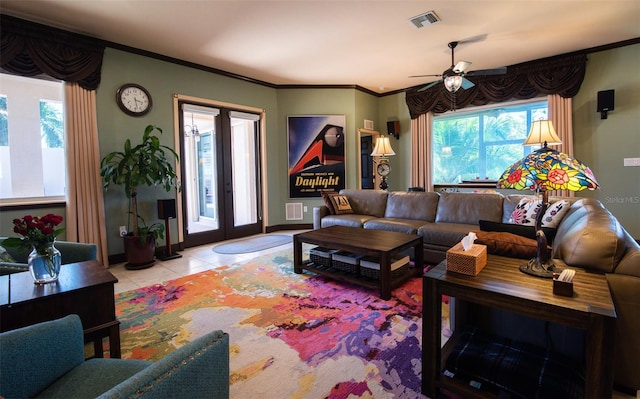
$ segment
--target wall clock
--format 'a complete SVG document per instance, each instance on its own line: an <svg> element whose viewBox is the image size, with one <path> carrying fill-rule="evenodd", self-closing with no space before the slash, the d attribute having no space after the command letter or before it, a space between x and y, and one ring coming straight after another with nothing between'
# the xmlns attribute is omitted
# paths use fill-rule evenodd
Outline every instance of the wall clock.
<svg viewBox="0 0 640 399"><path fill-rule="evenodd" d="M152 99L150 93L143 87L139 85L131 83L127 83L119 87L116 94L116 101L121 110L125 113L132 116L142 116L148 113L152 106Z"/></svg>

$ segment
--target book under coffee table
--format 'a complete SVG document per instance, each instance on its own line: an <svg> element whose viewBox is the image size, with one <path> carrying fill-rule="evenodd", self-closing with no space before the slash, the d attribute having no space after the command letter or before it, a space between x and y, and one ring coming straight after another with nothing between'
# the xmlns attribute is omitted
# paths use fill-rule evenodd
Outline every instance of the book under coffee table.
<svg viewBox="0 0 640 399"><path fill-rule="evenodd" d="M306 270L342 281L360 285L374 289L379 289L381 299L388 300L391 296L391 290L406 282L409 278L421 275L423 262L423 237L418 235L387 231L366 229L342 226L332 226L293 235L294 261L294 272L299 274ZM375 258L380 260L380 279L375 279L362 276L358 273L351 273L336 269L329 266L317 264L309 260L302 260L302 243L311 244ZM413 248L413 254L415 267L407 266L405 273L391 273L391 262L394 255Z"/></svg>

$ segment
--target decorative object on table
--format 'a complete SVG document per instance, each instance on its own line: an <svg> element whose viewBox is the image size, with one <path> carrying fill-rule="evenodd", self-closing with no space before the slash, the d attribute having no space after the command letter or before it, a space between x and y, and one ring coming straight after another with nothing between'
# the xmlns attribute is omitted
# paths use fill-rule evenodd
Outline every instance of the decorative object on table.
<svg viewBox="0 0 640 399"><path fill-rule="evenodd" d="M143 218L138 214L137 195L139 185L160 186L168 192L173 187L180 189L172 161L179 162L179 156L172 148L160 144L160 137L154 134L155 129L162 135L162 129L149 124L144 131L141 143L133 146L130 139L126 139L123 151L116 151L106 154L101 161L101 175L103 179L105 189L109 187L111 183L124 186L125 195L129 200L129 218L132 225L131 233L124 236L124 245L127 262L126 267L130 269L140 269L149 267L154 264L155 244L158 238L164 238L164 225L160 223L146 224Z"/></svg>
<svg viewBox="0 0 640 399"><path fill-rule="evenodd" d="M381 179L380 185L379 186L381 190L387 190L388 186L387 179L388 175L390 174L391 168L388 162L388 157L396 154L395 153L390 144L389 138L381 136L376 139L376 143L373 151L370 155L374 157L379 157L377 167L377 172Z"/></svg>
<svg viewBox="0 0 640 399"><path fill-rule="evenodd" d="M547 145L551 143L556 144L560 142L551 121L541 120L533 122L528 136L523 145L543 144L542 148L532 152L506 169L497 183L497 188L523 190L531 190L542 195L541 205L536 214L535 223L536 236L538 247L536 258L532 259L525 265L521 265L520 270L527 274L547 278L552 278L555 267L547 248L547 239L542 229L542 222L549 206L548 190L560 190L581 191L587 189L596 190L599 186L590 168L568 155L549 148Z"/></svg>
<svg viewBox="0 0 640 399"><path fill-rule="evenodd" d="M447 251L446 256L446 270L463 274L475 276L484 268L487 262L487 249L486 245L476 244L474 242L478 236L473 232L469 232L461 241Z"/></svg>
<svg viewBox="0 0 640 399"><path fill-rule="evenodd" d="M553 293L556 295L572 297L573 295L573 279L575 275L575 270L570 269L566 269L559 273L553 273Z"/></svg>
<svg viewBox="0 0 640 399"><path fill-rule="evenodd" d="M60 272L61 260L61 253L54 247L55 238L64 231L64 228L55 228L63 221L63 217L59 215L49 214L40 217L27 215L20 219L13 219L14 226L13 231L23 237L9 237L2 242L2 246L7 247L21 247L26 250L31 249L28 259L29 270L36 284L43 284L57 281Z"/></svg>

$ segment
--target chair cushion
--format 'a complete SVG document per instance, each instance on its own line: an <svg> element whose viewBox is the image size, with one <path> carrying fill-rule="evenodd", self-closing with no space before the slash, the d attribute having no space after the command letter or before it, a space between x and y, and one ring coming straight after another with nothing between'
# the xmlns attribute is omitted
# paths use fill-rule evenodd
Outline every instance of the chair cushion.
<svg viewBox="0 0 640 399"><path fill-rule="evenodd" d="M94 398L111 389L152 364L151 362L139 360L131 360L100 358L95 358L84 362L63 376L36 397L49 398Z"/></svg>

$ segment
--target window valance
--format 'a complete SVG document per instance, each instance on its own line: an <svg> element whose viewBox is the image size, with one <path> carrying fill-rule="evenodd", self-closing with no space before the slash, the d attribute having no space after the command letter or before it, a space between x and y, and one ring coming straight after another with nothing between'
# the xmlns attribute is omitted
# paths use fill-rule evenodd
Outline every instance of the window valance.
<svg viewBox="0 0 640 399"><path fill-rule="evenodd" d="M95 90L99 85L101 77L101 69L105 45L100 40L1 14L0 30L1 28L0 67L8 72L23 76L34 76L44 73L55 78L69 82L76 82L83 88L89 90Z"/></svg>
<svg viewBox="0 0 640 399"><path fill-rule="evenodd" d="M483 105L491 103L508 101L514 99L528 99L543 94L557 94L565 98L571 98L577 94L584 79L587 57L585 53L555 57L509 66L505 75L491 76L475 76L471 79L476 86L466 90L460 89L453 95L446 90L441 83L421 92L416 91L421 87L409 89L406 93L406 100L412 120L420 115L428 112L441 113L454 109L454 95L455 97L455 109L460 109L472 105Z"/></svg>

